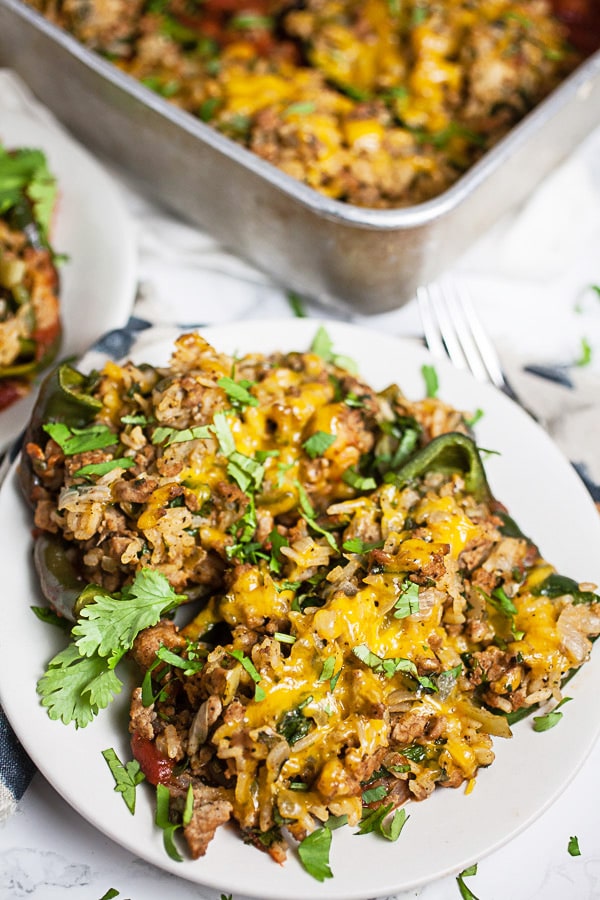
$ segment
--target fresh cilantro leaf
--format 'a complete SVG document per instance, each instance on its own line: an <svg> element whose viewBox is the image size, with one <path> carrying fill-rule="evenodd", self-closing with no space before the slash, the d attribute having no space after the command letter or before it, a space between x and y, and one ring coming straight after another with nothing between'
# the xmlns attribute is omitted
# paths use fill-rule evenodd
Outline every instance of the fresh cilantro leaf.
<svg viewBox="0 0 600 900"><path fill-rule="evenodd" d="M558 711L561 707L572 699L571 697L564 697L553 710L546 714L541 716L533 716L533 729L537 732L544 732L556 726L563 716L563 713Z"/></svg>
<svg viewBox="0 0 600 900"><path fill-rule="evenodd" d="M291 290L287 292L287 299L294 315L299 318L303 318L307 316L306 310L302 298L296 293ZM294 107L301 107L301 104L293 104L286 109L286 116L295 112L299 114L300 110ZM312 106L311 112L314 108L314 104L308 103L303 106Z"/></svg>
<svg viewBox="0 0 600 900"><path fill-rule="evenodd" d="M437 396L439 388L439 381L436 369L431 365L425 364L420 368L425 382L426 396L432 398Z"/></svg>
<svg viewBox="0 0 600 900"><path fill-rule="evenodd" d="M114 597L99 590L82 608L79 621L71 633L78 639L69 645L51 660L44 675L38 682L37 689L51 719L61 719L66 725L73 721L77 728L86 726L101 709L106 707L121 690L122 683L113 670L140 631L158 622L162 614L179 604L183 598L175 594L163 575L145 568L136 577L132 585Z"/></svg>
<svg viewBox="0 0 600 900"><path fill-rule="evenodd" d="M296 642L296 638L292 635L285 633L279 632L275 632L273 637L281 643L293 644Z"/></svg>
<svg viewBox="0 0 600 900"><path fill-rule="evenodd" d="M353 648L353 652L356 657L375 672L386 675L389 679L400 670L417 677L417 670L414 662L400 657L394 658L383 658L371 652L365 643Z"/></svg>
<svg viewBox="0 0 600 900"><path fill-rule="evenodd" d="M200 439L205 440L211 438L213 434L210 426L200 425L185 429L175 429L171 427L163 426L159 426L155 428L152 434L152 441L153 445L163 444L169 446L176 443L180 443Z"/></svg>
<svg viewBox="0 0 600 900"><path fill-rule="evenodd" d="M321 357L325 362L332 363L337 366L353 373L357 372L357 366L354 360L346 356L333 353L333 343L328 333L324 327L320 325L310 347L310 351Z"/></svg>
<svg viewBox="0 0 600 900"><path fill-rule="evenodd" d="M65 456L69 456L97 449L103 449L118 444L118 437L105 425L95 424L82 428L70 428L63 423L45 423L42 428L61 448Z"/></svg>
<svg viewBox="0 0 600 900"><path fill-rule="evenodd" d="M227 417L224 412L216 412L213 418L213 430L219 444L219 447L224 456L228 457L236 451L235 443Z"/></svg>
<svg viewBox="0 0 600 900"><path fill-rule="evenodd" d="M195 674L202 670L204 663L203 659L192 660L184 658L176 653L161 645L155 655L162 661L173 667L182 669L187 677L188 676Z"/></svg>
<svg viewBox="0 0 600 900"><path fill-rule="evenodd" d="M383 785L379 785L379 786L365 790L362 795L362 804L367 805L376 802L385 798L388 793L388 789Z"/></svg>
<svg viewBox="0 0 600 900"><path fill-rule="evenodd" d="M317 828L305 838L298 846L298 851L301 862L307 872L320 882L333 877L329 861L332 838L332 830L324 825Z"/></svg>
<svg viewBox="0 0 600 900"><path fill-rule="evenodd" d="M228 457L227 471L231 478L238 484L242 491L246 492L251 488L253 492L259 489L264 476L264 465L250 457L235 450Z"/></svg>
<svg viewBox="0 0 600 900"><path fill-rule="evenodd" d="M145 567L136 575L133 583L116 596L97 594L94 600L83 607L79 621L72 630L76 645L81 654L89 657L96 653L102 657L121 655L131 647L136 636L141 631L156 624L165 613L179 605L185 596L176 594L163 574Z"/></svg>
<svg viewBox="0 0 600 900"><path fill-rule="evenodd" d="M302 445L309 456L313 459L324 454L329 447L335 442L336 436L327 432L317 431L306 440Z"/></svg>
<svg viewBox="0 0 600 900"><path fill-rule="evenodd" d="M330 681L334 673L336 658L332 656L325 659L322 668L318 681L321 682Z"/></svg>
<svg viewBox="0 0 600 900"><path fill-rule="evenodd" d="M113 888L109 888L106 892L99 900L114 900L114 898L118 897L120 893L119 891Z"/></svg>
<svg viewBox="0 0 600 900"><path fill-rule="evenodd" d="M271 547L271 553L269 563L270 570L276 573L280 573L283 561L281 551L282 547L289 546L289 542L287 538L282 535L274 528L269 535L269 540Z"/></svg>
<svg viewBox="0 0 600 900"><path fill-rule="evenodd" d="M343 550L348 552L361 554L370 552L371 550L384 546L382 541L370 543L366 543L358 538L351 538L343 542Z"/></svg>
<svg viewBox="0 0 600 900"><path fill-rule="evenodd" d="M182 816L182 823L184 827L189 825L192 820L194 805L194 797L192 784L190 784L187 791L185 804Z"/></svg>
<svg viewBox="0 0 600 900"><path fill-rule="evenodd" d="M478 591L490 605L500 613L509 619L512 633L515 640L520 640L524 637L524 632L515 630L514 623L514 617L518 612L517 608L501 586L493 590L491 595L487 594L484 590L478 587Z"/></svg>
<svg viewBox="0 0 600 900"><path fill-rule="evenodd" d="M326 361L331 361L333 354L333 343L326 329L320 325L310 346L310 351L319 356Z"/></svg>
<svg viewBox="0 0 600 900"><path fill-rule="evenodd" d="M114 790L122 795L124 801L127 807L132 814L135 812L136 786L146 778L141 770L139 763L135 760L131 760L124 764L119 759L114 749L110 748L102 751L102 755L107 763L114 778L116 784Z"/></svg>
<svg viewBox="0 0 600 900"><path fill-rule="evenodd" d="M570 836L568 844L568 851L571 856L580 856L581 854L579 843L577 836Z"/></svg>
<svg viewBox="0 0 600 900"><path fill-rule="evenodd" d="M254 699L259 702L265 699L265 694L264 690L260 685L261 677L251 660L240 650L232 650L227 652L242 665L245 670L250 676L256 685L255 690L255 695Z"/></svg>
<svg viewBox="0 0 600 900"><path fill-rule="evenodd" d="M57 183L49 169L44 153L39 149L22 148L10 152L0 145L0 215L4 215L11 209L26 198L32 203L34 219L38 225L44 242L48 243L50 227L57 194Z"/></svg>
<svg viewBox="0 0 600 900"><path fill-rule="evenodd" d="M394 605L394 610L393 617L399 619L404 618L419 612L420 607L419 600L419 585L407 579L401 584L401 593Z"/></svg>
<svg viewBox="0 0 600 900"><path fill-rule="evenodd" d="M51 660L45 673L37 684L37 690L41 697L41 704L47 708L49 717L54 720L61 720L64 724L75 723L76 728L85 727L101 709L106 707L116 693L120 692L122 685L112 669L108 669L106 660L97 656L81 656L75 644L70 644Z"/></svg>
<svg viewBox="0 0 600 900"><path fill-rule="evenodd" d="M174 835L181 825L171 822L169 814L170 800L170 793L166 785L158 783L156 787L156 806L155 823L163 832L163 841L165 849L169 857L175 861L179 862L183 861L183 858L177 849L174 839Z"/></svg>
<svg viewBox="0 0 600 900"><path fill-rule="evenodd" d="M128 415L122 416L120 420L122 424L129 425L145 425L149 424L149 419L143 414L136 414L132 415Z"/></svg>
<svg viewBox="0 0 600 900"><path fill-rule="evenodd" d="M75 476L84 477L92 475L102 476L117 468L127 469L135 465L135 460L129 457L123 457L105 461L100 463L88 464L82 467L75 472Z"/></svg>
<svg viewBox="0 0 600 900"><path fill-rule="evenodd" d="M259 403L258 399L249 392L248 388L252 386L252 382L245 380L237 382L231 378L224 376L217 381L218 386L223 389L236 408L243 408L247 406L257 407Z"/></svg>
<svg viewBox="0 0 600 900"><path fill-rule="evenodd" d="M316 522L314 510L304 487L298 482L296 482L296 487L298 491L300 509L303 517L309 526L314 531L324 536L331 547L337 552L338 548L334 535L326 529L322 527Z"/></svg>
<svg viewBox="0 0 600 900"><path fill-rule="evenodd" d="M392 842L398 840L402 830L409 817L404 808L395 810L395 811L388 825L385 819L381 824L381 828L380 830L383 837Z"/></svg>
<svg viewBox="0 0 600 900"><path fill-rule="evenodd" d="M361 835L372 833L381 833L382 824L384 820L393 809L393 804L389 803L373 809L364 809L358 831L354 834Z"/></svg>
<svg viewBox="0 0 600 900"><path fill-rule="evenodd" d="M581 349L579 357L576 359L575 364L579 367L589 366L592 361L593 353L591 345L586 337L581 337Z"/></svg>
<svg viewBox="0 0 600 900"><path fill-rule="evenodd" d="M457 877L457 882L461 896L465 900L478 900L478 899L464 882L464 878L476 875L477 871L477 864L474 864L461 872Z"/></svg>
<svg viewBox="0 0 600 900"><path fill-rule="evenodd" d="M364 408L365 404L364 397L366 395L358 396L354 391L349 391L344 398L344 403L351 408Z"/></svg>
<svg viewBox="0 0 600 900"><path fill-rule="evenodd" d="M473 428L477 422L481 420L485 414L481 408L477 408L473 414L469 417L465 417L465 423L468 427Z"/></svg>
<svg viewBox="0 0 600 900"><path fill-rule="evenodd" d="M357 490L365 491L370 490L374 490L377 486L375 479L371 477L365 477L352 468L347 468L342 475L342 480Z"/></svg>
<svg viewBox="0 0 600 900"><path fill-rule="evenodd" d="M282 734L291 746L308 734L314 724L312 719L303 715L302 709L314 699L310 696L304 700L295 708L285 713L277 727L278 733Z"/></svg>

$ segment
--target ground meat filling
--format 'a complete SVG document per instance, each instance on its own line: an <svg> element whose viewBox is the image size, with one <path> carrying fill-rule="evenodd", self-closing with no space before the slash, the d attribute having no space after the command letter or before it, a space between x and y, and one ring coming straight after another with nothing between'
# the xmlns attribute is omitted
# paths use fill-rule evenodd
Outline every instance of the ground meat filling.
<svg viewBox="0 0 600 900"><path fill-rule="evenodd" d="M559 702L565 675L588 659L594 637L600 632L600 603L594 589L559 576L491 494L465 415L434 397L411 402L395 384L379 392L342 367L339 357L315 352L230 357L215 350L197 333L179 338L168 367L109 363L85 383L95 410L91 421L68 438L101 437L102 446L82 450L50 425L29 433L22 469L40 534L56 542L81 579L111 592L122 591L146 568L159 572L186 600L177 615L140 632L130 652L142 685L132 692L129 724L132 750L149 782L168 788L172 820L182 824L192 857L202 856L221 825L233 822L244 839L283 862L289 841L302 841L331 816L343 816L355 827L368 815L391 816L404 802L425 800L438 787L468 786L494 758L493 739L511 737L510 719L538 704Z"/></svg>
<svg viewBox="0 0 600 900"><path fill-rule="evenodd" d="M391 4L383 0L309 0L301 4L283 0L206 0L201 5L169 0L160 4L130 0L29 0L36 8L150 88L292 176L330 197L360 206L376 208L401 207L426 201L445 190L565 77L583 57L572 49L576 44L588 53L593 41L566 7L566 0L478 0L438 0L424 4L419 0ZM595 47L600 39L596 22ZM571 24L570 32L559 19Z"/></svg>

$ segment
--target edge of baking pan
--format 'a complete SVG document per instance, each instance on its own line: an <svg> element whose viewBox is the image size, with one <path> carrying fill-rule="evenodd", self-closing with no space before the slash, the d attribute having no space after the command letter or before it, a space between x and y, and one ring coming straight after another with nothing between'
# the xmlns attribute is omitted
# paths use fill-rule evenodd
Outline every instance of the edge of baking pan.
<svg viewBox="0 0 600 900"><path fill-rule="evenodd" d="M360 207L329 198L292 177L160 96L95 52L87 48L71 35L19 0L0 0L0 5L8 8L59 44L63 49L117 88L126 92L188 133L197 137L217 151L260 177L314 213L351 226L387 231L419 228L446 215L459 206L501 167L505 159L514 155L537 133L540 124L555 116L581 92L585 92L596 78L600 79L600 49L586 60L518 123L491 149L442 194L421 204L385 210ZM589 130L595 125L591 120Z"/></svg>

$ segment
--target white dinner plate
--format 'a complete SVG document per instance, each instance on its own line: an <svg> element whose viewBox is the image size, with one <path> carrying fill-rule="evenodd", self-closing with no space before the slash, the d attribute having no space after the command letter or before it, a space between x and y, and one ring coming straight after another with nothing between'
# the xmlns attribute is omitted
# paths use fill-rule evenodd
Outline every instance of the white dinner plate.
<svg viewBox="0 0 600 900"><path fill-rule="evenodd" d="M59 266L61 316L63 335L60 356L80 355L106 331L120 327L127 322L135 296L136 282L136 251L134 227L117 186L104 169L78 144L62 131L43 124L22 113L3 111L0 120L0 142L9 149L24 147L43 150L58 184L58 199L51 232L52 246L57 254L66 255L67 260ZM28 419L35 397L35 390L0 414L0 452L17 437Z"/></svg>
<svg viewBox="0 0 600 900"><path fill-rule="evenodd" d="M409 819L395 844L374 835L357 836L355 827L334 831L331 855L333 878L320 884L303 870L293 851L283 867L240 840L233 827L221 827L204 858L176 863L165 854L161 833L153 824L154 790L141 784L133 818L117 792L101 751L112 746L123 761L131 758L127 738L128 683L122 695L88 727L79 731L49 719L36 696L36 682L63 639L56 629L39 621L28 608L42 601L31 563L31 518L21 499L13 469L0 493L0 561L5 609L0 637L0 698L13 727L39 769L72 806L99 829L137 856L186 879L229 893L273 900L358 900L389 895L459 871L508 841L540 815L564 790L589 753L599 731L600 648L569 683L566 693L571 697L559 726L543 733L534 732L530 718L516 724L512 740L495 739L496 761L479 774L473 792L438 788L427 801L408 804ZM397 381L409 398L418 399L425 393L421 365L433 362L439 375L441 397L464 411L484 410L476 428L479 446L500 452L486 459L492 490L560 572L581 581L600 583L600 517L573 468L539 426L503 395L445 363L433 360L421 346L353 326L326 322L336 352L355 358L365 379L378 389ZM289 319L284 321L250 322L203 330L203 334L220 350L235 352L307 349L319 325L315 320ZM151 363L167 362L172 345L162 340L144 354Z"/></svg>

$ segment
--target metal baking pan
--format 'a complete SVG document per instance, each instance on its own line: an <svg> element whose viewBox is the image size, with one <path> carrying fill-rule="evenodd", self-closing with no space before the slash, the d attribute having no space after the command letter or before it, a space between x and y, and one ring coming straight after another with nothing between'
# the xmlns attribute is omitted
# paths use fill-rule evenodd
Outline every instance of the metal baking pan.
<svg viewBox="0 0 600 900"><path fill-rule="evenodd" d="M149 90L17 0L0 0L0 65L12 67L83 144L128 171L142 189L176 213L207 230L229 248L267 272L285 286L326 305L367 314L394 310L412 297L418 285L434 279L502 214L519 204L600 120L600 51L586 61L454 185L432 201L392 211L367 209L329 199L294 179Z"/></svg>

